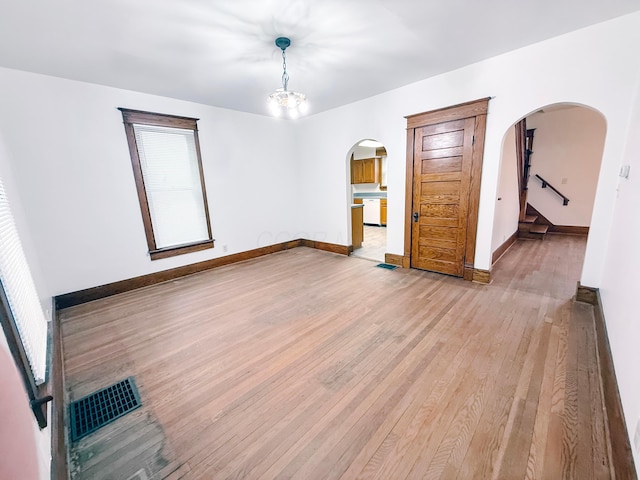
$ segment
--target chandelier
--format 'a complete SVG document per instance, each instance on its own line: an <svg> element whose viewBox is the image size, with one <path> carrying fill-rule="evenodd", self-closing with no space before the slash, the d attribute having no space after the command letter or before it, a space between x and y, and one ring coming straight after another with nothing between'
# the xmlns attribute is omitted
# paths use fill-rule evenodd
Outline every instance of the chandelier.
<svg viewBox="0 0 640 480"><path fill-rule="evenodd" d="M290 118L297 118L301 113L306 113L308 106L305 95L301 93L288 90L289 76L286 69L286 56L285 52L286 48L290 46L290 39L285 37L280 37L275 40L275 45L282 50L283 65L282 84L282 88L278 88L273 93L269 95L268 100L269 109L274 116L280 117L285 111Z"/></svg>

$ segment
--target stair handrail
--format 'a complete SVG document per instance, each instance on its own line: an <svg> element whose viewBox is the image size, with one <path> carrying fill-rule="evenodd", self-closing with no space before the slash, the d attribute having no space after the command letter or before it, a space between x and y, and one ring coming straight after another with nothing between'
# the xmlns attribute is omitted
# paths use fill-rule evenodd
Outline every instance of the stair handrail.
<svg viewBox="0 0 640 480"><path fill-rule="evenodd" d="M563 199L563 206L564 206L568 205L569 201L570 201L568 197L567 197L559 191L556 188L543 178L540 175L536 174L535 177L542 182L541 188L545 188L549 187L552 190L559 196Z"/></svg>

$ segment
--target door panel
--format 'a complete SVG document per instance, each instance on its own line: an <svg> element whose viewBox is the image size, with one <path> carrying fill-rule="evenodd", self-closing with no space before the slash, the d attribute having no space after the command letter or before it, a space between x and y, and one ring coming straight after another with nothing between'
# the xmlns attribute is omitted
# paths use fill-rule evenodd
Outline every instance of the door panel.
<svg viewBox="0 0 640 480"><path fill-rule="evenodd" d="M415 129L413 168L413 203L414 221L412 225L412 245L411 266L458 276L462 276L464 271L464 257L467 233L467 216L469 204L469 192L473 151L473 136L475 125L475 117L465 119L440 123Z"/></svg>
<svg viewBox="0 0 640 480"><path fill-rule="evenodd" d="M461 172L461 159L460 155L455 157L446 157L435 159L429 162L422 162L422 174L440 174L457 172Z"/></svg>

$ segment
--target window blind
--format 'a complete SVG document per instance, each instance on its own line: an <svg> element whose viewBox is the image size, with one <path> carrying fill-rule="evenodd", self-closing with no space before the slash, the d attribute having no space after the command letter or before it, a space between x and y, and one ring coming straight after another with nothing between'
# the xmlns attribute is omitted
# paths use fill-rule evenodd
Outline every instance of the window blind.
<svg viewBox="0 0 640 480"><path fill-rule="evenodd" d="M144 180L146 194L156 246L158 249L201 241L208 240L209 236L194 134L193 130L149 125L133 124L139 158Z"/></svg>
<svg viewBox="0 0 640 480"><path fill-rule="evenodd" d="M47 341L47 322L40 303L33 280L17 231L2 181L0 179L0 278L15 324L26 354L36 385L41 384L45 381L46 373Z"/></svg>

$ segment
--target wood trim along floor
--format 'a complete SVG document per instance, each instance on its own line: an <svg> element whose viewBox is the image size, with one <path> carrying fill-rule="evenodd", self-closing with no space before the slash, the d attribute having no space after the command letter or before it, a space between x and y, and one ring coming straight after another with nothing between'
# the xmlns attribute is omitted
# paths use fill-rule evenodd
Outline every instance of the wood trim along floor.
<svg viewBox="0 0 640 480"><path fill-rule="evenodd" d="M549 228L550 233L568 234L577 235L588 235L590 227L586 226L572 226L558 225L554 225Z"/></svg>
<svg viewBox="0 0 640 480"><path fill-rule="evenodd" d="M472 281L485 284L489 284L491 281L491 271L489 270L475 269L474 268L473 273Z"/></svg>
<svg viewBox="0 0 640 480"><path fill-rule="evenodd" d="M518 237L518 229L509 237L493 252L492 259L492 265L496 263L516 241Z"/></svg>
<svg viewBox="0 0 640 480"><path fill-rule="evenodd" d="M57 310L54 305L52 325L52 365L51 369L52 393L53 399L51 409L51 478L54 480L68 480L68 474L67 447L65 424L65 392L64 355L60 322Z"/></svg>
<svg viewBox="0 0 640 480"><path fill-rule="evenodd" d="M352 247L305 239L298 239L212 259L167 270L115 282L74 292L59 295L55 297L55 304L57 309L62 309L143 287L160 283L214 268L255 258L280 251L303 246L344 255L350 255Z"/></svg>
<svg viewBox="0 0 640 480"><path fill-rule="evenodd" d="M344 255L348 255L352 252L353 248L352 246L347 246L306 239L300 239L301 246L307 247L339 254Z"/></svg>
<svg viewBox="0 0 640 480"><path fill-rule="evenodd" d="M616 478L625 479L637 479L632 450L627 430L610 347L600 293L598 288L587 287L582 285L578 282L576 293L576 301L587 303L593 305L594 309L597 354L599 363L604 408L610 446L611 464Z"/></svg>
<svg viewBox="0 0 640 480"><path fill-rule="evenodd" d="M404 256L395 254L385 253L385 263L402 267L404 268Z"/></svg>

